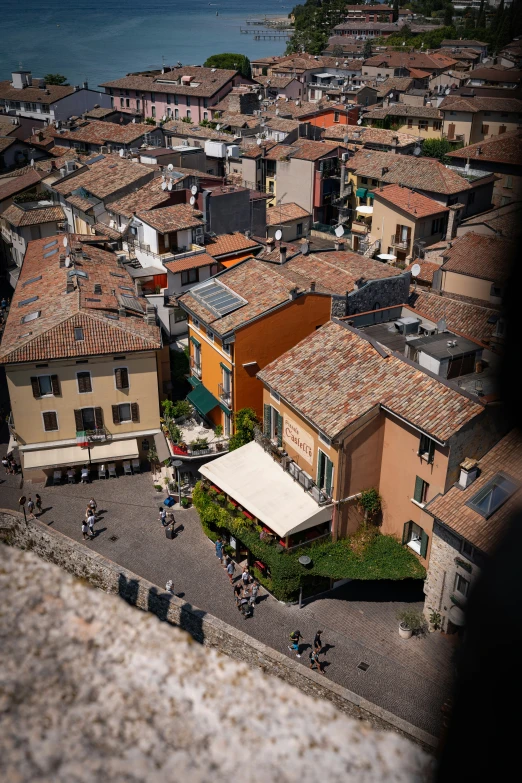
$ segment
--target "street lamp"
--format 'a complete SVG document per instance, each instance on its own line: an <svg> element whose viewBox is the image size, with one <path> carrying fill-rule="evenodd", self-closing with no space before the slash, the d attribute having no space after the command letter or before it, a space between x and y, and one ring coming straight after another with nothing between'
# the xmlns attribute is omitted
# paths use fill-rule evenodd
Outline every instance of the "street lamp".
<svg viewBox="0 0 522 783"><path fill-rule="evenodd" d="M297 561L305 568L309 568L312 564L311 558L303 554ZM299 605L299 608L302 609L302 582L300 579Z"/></svg>
<svg viewBox="0 0 522 783"><path fill-rule="evenodd" d="M178 470L183 464L184 463L180 460L173 460L171 463L173 468L175 469L176 477L177 475L178 491L179 503L181 506L181 487L179 470Z"/></svg>

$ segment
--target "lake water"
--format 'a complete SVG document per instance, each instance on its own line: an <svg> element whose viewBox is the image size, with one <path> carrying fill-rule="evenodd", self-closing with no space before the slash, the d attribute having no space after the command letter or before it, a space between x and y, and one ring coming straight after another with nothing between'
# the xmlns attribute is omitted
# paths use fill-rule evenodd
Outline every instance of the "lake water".
<svg viewBox="0 0 522 783"><path fill-rule="evenodd" d="M168 2L129 0L121 4L113 0L45 0L45 4L39 0L0 0L0 80L9 79L11 71L23 66L37 76L56 71L66 76L71 84L77 84L86 79L94 87L104 81L120 77L131 71L161 67L163 57L166 66L180 61L184 64L202 64L209 55L224 52L239 52L252 58L284 53L285 41L254 40L254 35L240 34L240 27L248 29L245 20L254 16L287 16L295 3L291 0L264 0L263 4L250 0L220 0L210 3L206 0L172 0Z"/></svg>

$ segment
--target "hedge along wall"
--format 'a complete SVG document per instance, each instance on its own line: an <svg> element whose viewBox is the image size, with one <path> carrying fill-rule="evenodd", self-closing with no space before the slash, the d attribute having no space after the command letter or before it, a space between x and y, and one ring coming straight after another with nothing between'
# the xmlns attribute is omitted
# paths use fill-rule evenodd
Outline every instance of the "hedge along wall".
<svg viewBox="0 0 522 783"><path fill-rule="evenodd" d="M198 512L205 532L214 540L219 536L215 529L225 529L241 540L256 559L264 563L271 571L271 584L267 585L279 600L288 601L297 597L301 579L310 581L321 577L335 580L346 579L371 580L384 579L397 580L409 578L424 579L426 575L425 569L414 555L392 536L381 535L375 527L364 528L352 537L335 542L328 540L306 547L306 553L312 560L312 566L305 570L298 560L304 551L300 549L290 552L279 552L275 544L261 539L255 524L229 511L226 502L222 504L213 499L200 481L193 492L193 502Z"/></svg>

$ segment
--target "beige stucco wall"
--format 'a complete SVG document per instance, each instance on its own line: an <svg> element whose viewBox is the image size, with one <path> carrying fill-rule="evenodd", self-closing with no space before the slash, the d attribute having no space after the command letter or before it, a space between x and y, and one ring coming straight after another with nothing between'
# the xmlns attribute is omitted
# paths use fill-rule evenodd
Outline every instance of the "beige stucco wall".
<svg viewBox="0 0 522 783"><path fill-rule="evenodd" d="M490 112L488 117L485 112L480 112L474 115L471 134L470 143L473 143L499 135L500 129L503 125L506 129L503 133L514 131L519 127L520 122L513 113L509 113L507 117L502 117L501 112ZM488 132L483 134L483 126L488 125Z"/></svg>
<svg viewBox="0 0 522 783"><path fill-rule="evenodd" d="M67 440L76 441L75 409L102 406L105 426L115 436L146 430L159 430L159 406L156 355L153 351L147 353L127 354L124 359L115 360L112 356L101 358L90 358L87 364L76 364L75 360L50 362L47 367L38 367L34 364L20 365L10 365L6 373L16 432L21 444L44 443ZM31 385L31 376L58 374L61 392L59 396L48 395L41 398L34 398ZM139 423L128 422L117 425L113 423L111 405L120 403L139 403ZM129 375L129 390L116 390L114 371L115 367L127 367ZM76 374L83 371L91 372L92 392L79 395ZM51 432L44 432L42 413L46 411L56 411L59 429Z"/></svg>
<svg viewBox="0 0 522 783"><path fill-rule="evenodd" d="M431 118L427 119L428 124L428 128L419 128L419 118L413 117L412 126L408 125L407 118L392 118L392 121L397 120L404 121L402 125L398 128L399 132L408 134L422 138L431 138L442 139L442 124L439 128L434 128L434 122L442 122Z"/></svg>
<svg viewBox="0 0 522 783"><path fill-rule="evenodd" d="M447 110L442 112L444 117L443 126L443 137L456 139L456 136L460 135L464 136L463 141L466 145L470 143L471 132L473 115L469 112L461 112L457 111L453 112ZM454 125L455 129L452 137L448 136L450 123Z"/></svg>
<svg viewBox="0 0 522 783"><path fill-rule="evenodd" d="M441 287L444 292L467 296L495 303L499 303L500 299L491 296L491 281L484 280L467 275L463 275L447 271L442 271L442 282Z"/></svg>
<svg viewBox="0 0 522 783"><path fill-rule="evenodd" d="M421 478L429 484L427 502L443 491L445 486L449 452L448 448L436 445L433 464L429 463L418 455L420 433L405 423L390 414L385 415L384 425L383 447L379 488L382 499L382 533L394 535L402 540L404 524L410 520L421 526L429 537L426 559L420 559L426 565L430 556L432 533L432 520L427 514L423 514L421 507L413 501L416 477Z"/></svg>
<svg viewBox="0 0 522 783"><path fill-rule="evenodd" d="M432 222L437 218L444 217L445 213L431 215L424 219L415 221L411 216L399 209L379 200L378 191L375 192L371 234L375 239L381 239L381 252L393 252L391 239L395 234L397 224L411 228L411 237L410 246L406 251L409 256L412 252L414 241L422 239L428 247L443 238L445 232L431 233Z"/></svg>
<svg viewBox="0 0 522 783"><path fill-rule="evenodd" d="M313 212L314 180L314 166L312 162L290 158L289 162L277 162L277 196L283 198L284 202L294 202L311 213Z"/></svg>

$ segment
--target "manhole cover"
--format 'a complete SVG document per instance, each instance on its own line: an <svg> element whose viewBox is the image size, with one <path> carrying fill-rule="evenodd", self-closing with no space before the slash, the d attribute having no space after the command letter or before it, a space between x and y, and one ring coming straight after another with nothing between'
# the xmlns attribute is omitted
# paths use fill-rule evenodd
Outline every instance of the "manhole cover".
<svg viewBox="0 0 522 783"><path fill-rule="evenodd" d="M365 662L360 662L357 667L359 669L365 672L369 669L370 664L369 664Z"/></svg>
<svg viewBox="0 0 522 783"><path fill-rule="evenodd" d="M117 541L119 537L115 535L113 535L109 537L109 540L113 542Z"/></svg>

